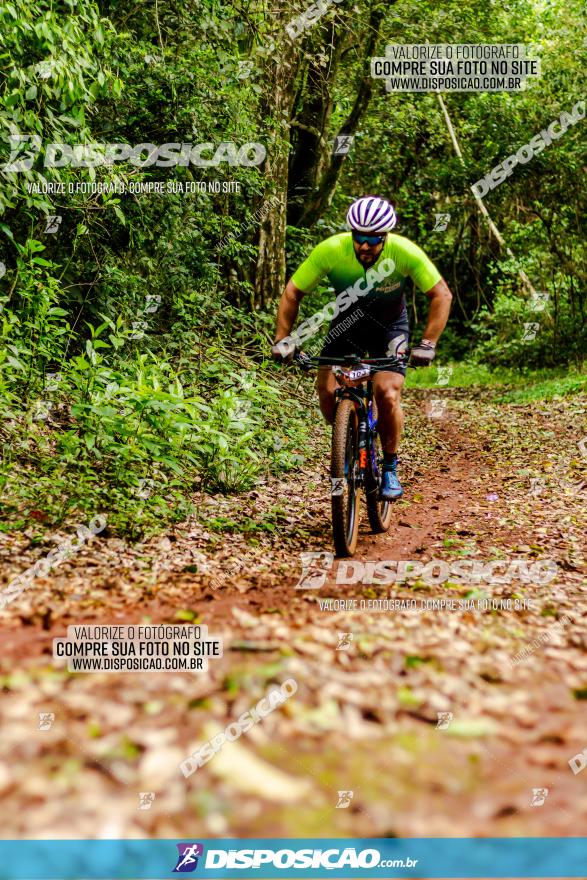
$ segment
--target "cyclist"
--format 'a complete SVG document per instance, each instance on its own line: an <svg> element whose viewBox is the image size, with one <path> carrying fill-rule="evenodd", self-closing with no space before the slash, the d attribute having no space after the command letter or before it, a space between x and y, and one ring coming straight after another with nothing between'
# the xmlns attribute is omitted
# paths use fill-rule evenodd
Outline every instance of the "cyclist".
<svg viewBox="0 0 587 880"><path fill-rule="evenodd" d="M410 278L430 298L430 307L424 335L419 345L412 350L411 361L414 365L429 365L434 358L436 344L447 322L452 296L448 286L434 265L422 250L407 238L391 233L397 222L394 207L386 200L372 195L354 201L347 212L347 223L351 231L332 236L318 244L288 282L279 303L275 337L272 353L277 360L292 360L294 345L288 344L303 296L312 291L322 278L327 277L337 294L337 304L321 356L343 357L349 354L375 358L399 357L400 363L375 374L373 384L378 411L378 428L384 456L381 495L385 501L401 497L403 490L397 475L397 454L403 426L401 392L406 372L406 350L409 340L409 327L404 290ZM334 419L336 380L331 368L326 365L319 368L317 385L321 411L331 425Z"/></svg>

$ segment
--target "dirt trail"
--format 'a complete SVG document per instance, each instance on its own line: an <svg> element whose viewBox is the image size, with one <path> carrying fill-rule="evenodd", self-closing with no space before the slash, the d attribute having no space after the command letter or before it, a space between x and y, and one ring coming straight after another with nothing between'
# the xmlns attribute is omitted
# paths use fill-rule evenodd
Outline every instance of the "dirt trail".
<svg viewBox="0 0 587 880"><path fill-rule="evenodd" d="M95 542L1 613L3 686L0 774L5 836L176 836L181 834L263 836L421 836L582 835L587 830L586 776L571 771L569 761L586 747L587 646L587 587L581 567L586 523L581 458L577 449L586 398L522 407L450 397L443 419L426 418L426 401L408 396L409 433L403 467L408 487L388 535L370 536L364 525L356 563L443 561L446 571L459 560L506 561L497 571L504 583L462 582L452 573L439 584L414 575L406 582L370 583L358 565L345 567L360 578L354 583L339 583L342 561L336 561L319 589L300 588L300 553L330 551L326 466L323 459L307 465L300 476L271 481L243 499L201 499L199 516L167 535L131 549L110 536ZM203 674L170 673L71 675L51 667L51 640L69 624L162 622L199 619L224 640L224 655ZM179 761L289 677L298 683L296 694L186 780L178 770ZM554 564L552 578L524 577L525 568L507 569L511 561ZM364 604L388 597L417 605L389 612ZM28 565L33 551L24 540L17 548L6 542L6 565L19 552ZM244 510L262 526L244 532L229 525ZM321 610L327 598L357 600L356 610ZM458 603L496 599L497 609L461 608ZM48 730L37 730L39 712L55 714ZM138 809L140 791L155 794L149 809ZM455 610L424 605L433 599L454 601Z"/></svg>

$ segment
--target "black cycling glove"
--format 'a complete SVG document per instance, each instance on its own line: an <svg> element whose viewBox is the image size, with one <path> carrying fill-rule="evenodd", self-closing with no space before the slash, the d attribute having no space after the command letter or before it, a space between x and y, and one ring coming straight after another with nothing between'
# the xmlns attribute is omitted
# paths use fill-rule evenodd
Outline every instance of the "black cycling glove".
<svg viewBox="0 0 587 880"><path fill-rule="evenodd" d="M427 366L431 364L435 356L435 345L426 341L422 341L419 346L412 349L411 356L411 364L415 366Z"/></svg>

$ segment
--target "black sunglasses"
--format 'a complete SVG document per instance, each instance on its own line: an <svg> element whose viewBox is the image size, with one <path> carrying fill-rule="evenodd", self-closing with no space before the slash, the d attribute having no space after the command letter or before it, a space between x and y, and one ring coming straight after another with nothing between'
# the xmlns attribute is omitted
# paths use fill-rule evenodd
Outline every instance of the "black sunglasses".
<svg viewBox="0 0 587 880"><path fill-rule="evenodd" d="M372 235L365 235L357 233L353 233L353 240L360 244L367 243L371 246L379 244L384 241L385 235L374 236Z"/></svg>

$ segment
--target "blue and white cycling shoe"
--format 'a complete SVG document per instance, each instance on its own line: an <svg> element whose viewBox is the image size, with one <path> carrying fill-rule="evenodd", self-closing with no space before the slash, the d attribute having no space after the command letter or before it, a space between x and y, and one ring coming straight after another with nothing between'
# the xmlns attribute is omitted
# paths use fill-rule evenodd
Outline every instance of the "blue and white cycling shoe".
<svg viewBox="0 0 587 880"><path fill-rule="evenodd" d="M380 499L386 501L391 501L399 499L403 494L403 488L397 476L395 469L388 468L384 468L382 472L382 477L380 489Z"/></svg>

